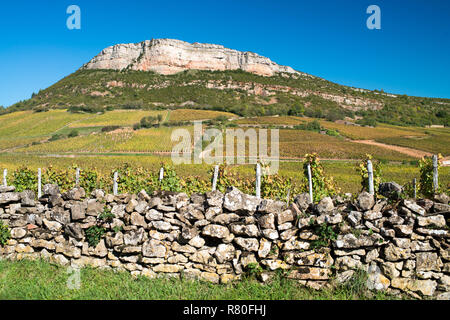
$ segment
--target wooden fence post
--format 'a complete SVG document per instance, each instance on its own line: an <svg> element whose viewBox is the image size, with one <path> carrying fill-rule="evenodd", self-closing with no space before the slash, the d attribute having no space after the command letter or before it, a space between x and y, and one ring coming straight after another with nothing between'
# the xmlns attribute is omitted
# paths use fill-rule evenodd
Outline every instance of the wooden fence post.
<svg viewBox="0 0 450 320"><path fill-rule="evenodd" d="M5 186L6 188L7 184L7 169L4 169L3 174L3 186Z"/></svg>
<svg viewBox="0 0 450 320"><path fill-rule="evenodd" d="M219 165L216 165L214 169L214 172L212 184L212 191L215 191L216 190L218 175L219 169Z"/></svg>
<svg viewBox="0 0 450 320"><path fill-rule="evenodd" d="M413 180L414 197L415 200L417 197L417 182L415 177Z"/></svg>
<svg viewBox="0 0 450 320"><path fill-rule="evenodd" d="M261 186L261 168L259 163L257 163L256 166L256 197L259 198L260 198Z"/></svg>
<svg viewBox="0 0 450 320"><path fill-rule="evenodd" d="M313 187L312 180L311 167L309 163L307 166L308 175L309 187L309 191L310 203L313 203Z"/></svg>
<svg viewBox="0 0 450 320"><path fill-rule="evenodd" d="M41 183L42 185L41 172L41 168L38 168L38 199L42 197L42 187Z"/></svg>
<svg viewBox="0 0 450 320"><path fill-rule="evenodd" d="M113 195L118 195L118 172L114 172L113 187Z"/></svg>
<svg viewBox="0 0 450 320"><path fill-rule="evenodd" d="M433 182L434 192L436 193L438 190L438 159L437 155L433 155Z"/></svg>
<svg viewBox="0 0 450 320"><path fill-rule="evenodd" d="M76 168L76 187L79 187L80 173L80 169L78 168Z"/></svg>
<svg viewBox="0 0 450 320"><path fill-rule="evenodd" d="M374 195L374 189L373 172L373 168L371 160L368 160L367 163L368 177L368 181L369 193L372 195Z"/></svg>

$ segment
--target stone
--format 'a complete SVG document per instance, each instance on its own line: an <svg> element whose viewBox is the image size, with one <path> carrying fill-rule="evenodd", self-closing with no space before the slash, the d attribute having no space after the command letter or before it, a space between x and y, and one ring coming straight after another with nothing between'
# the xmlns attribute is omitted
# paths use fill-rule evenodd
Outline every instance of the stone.
<svg viewBox="0 0 450 320"><path fill-rule="evenodd" d="M206 194L206 200L209 206L214 207L222 207L224 198L224 194L217 190L214 191L208 192Z"/></svg>
<svg viewBox="0 0 450 320"><path fill-rule="evenodd" d="M437 253L427 252L417 252L416 255L416 270L417 272L422 271L435 271L439 272L443 264L441 260L438 256Z"/></svg>
<svg viewBox="0 0 450 320"><path fill-rule="evenodd" d="M358 195L357 201L359 208L360 208L365 211L368 210L372 209L375 203L374 196L367 192L363 192Z"/></svg>
<svg viewBox="0 0 450 320"><path fill-rule="evenodd" d="M447 194L443 193L438 194L434 195L434 201L439 202L437 203L448 204L450 203L450 198Z"/></svg>
<svg viewBox="0 0 450 320"><path fill-rule="evenodd" d="M122 70L129 69L133 70L150 71L165 75L170 74L175 74L186 70L195 69L200 69L213 71L232 70L241 70L263 76L273 76L279 73L285 73L297 76L302 74L290 67L277 64L269 59L255 53L243 52L226 48L220 45L201 43L193 43L172 39L153 39L143 41L139 43L119 44L103 49L99 54L82 67L85 69L101 69ZM114 82L115 87L120 83Z"/></svg>
<svg viewBox="0 0 450 320"><path fill-rule="evenodd" d="M258 251L259 247L259 243L258 239L252 238L248 238L236 237L234 240L234 241L238 246L244 250L249 251Z"/></svg>
<svg viewBox="0 0 450 320"><path fill-rule="evenodd" d="M360 224L362 217L362 213L357 211L352 211L348 214L347 218L350 223L353 227L355 227Z"/></svg>
<svg viewBox="0 0 450 320"><path fill-rule="evenodd" d="M436 281L430 280L422 280L403 278L395 278L391 280L391 286L399 289L403 291L409 291L419 292L423 295L428 296L432 296L436 289L437 285Z"/></svg>
<svg viewBox="0 0 450 320"><path fill-rule="evenodd" d="M241 236L256 237L260 234L259 230L257 226L253 224L248 225L240 224L232 224L230 227L232 233L236 235Z"/></svg>
<svg viewBox="0 0 450 320"><path fill-rule="evenodd" d="M271 229L263 229L262 231L262 235L266 238L271 240L275 240L279 238L279 235L277 230Z"/></svg>
<svg viewBox="0 0 450 320"><path fill-rule="evenodd" d="M362 267L362 265L361 261L349 256L340 256L342 257L337 257L335 261L335 265L338 270L343 271L351 269L358 269Z"/></svg>
<svg viewBox="0 0 450 320"><path fill-rule="evenodd" d="M29 190L26 190L20 193L21 205L25 207L31 207L35 206L35 194L33 191Z"/></svg>
<svg viewBox="0 0 450 320"><path fill-rule="evenodd" d="M210 225L205 226L203 230L202 229L202 234L206 236L222 239L228 237L230 233L228 229L224 226L214 224L210 224Z"/></svg>
<svg viewBox="0 0 450 320"><path fill-rule="evenodd" d="M413 226L405 225L395 225L393 227L397 236L401 237L405 237L410 236L413 232Z"/></svg>
<svg viewBox="0 0 450 320"><path fill-rule="evenodd" d="M117 218L123 218L125 214L125 207L127 207L123 204L116 204L112 206L111 213Z"/></svg>
<svg viewBox="0 0 450 320"><path fill-rule="evenodd" d="M220 277L217 273L209 272L201 272L199 276L199 279L210 282L217 284L220 282Z"/></svg>
<svg viewBox="0 0 450 320"><path fill-rule="evenodd" d="M224 263L230 261L234 258L235 250L234 246L230 244L219 244L214 254L214 255L219 263Z"/></svg>
<svg viewBox="0 0 450 320"><path fill-rule="evenodd" d="M195 253L197 249L190 245L180 245L179 243L175 242L173 242L171 247L172 251L184 253Z"/></svg>
<svg viewBox="0 0 450 320"><path fill-rule="evenodd" d="M166 256L167 250L167 248L163 245L161 241L155 240L150 240L143 243L142 248L142 252L143 256L148 257L158 257L162 258Z"/></svg>
<svg viewBox="0 0 450 320"><path fill-rule="evenodd" d="M447 215L450 211L450 205L446 204L442 204L437 202L435 204L434 202L433 209L434 213L447 213Z"/></svg>
<svg viewBox="0 0 450 320"><path fill-rule="evenodd" d="M86 215L85 214L85 210L84 206L80 203L74 203L70 209L71 211L71 218L73 221L77 221L85 219Z"/></svg>
<svg viewBox="0 0 450 320"><path fill-rule="evenodd" d="M410 200L406 200L406 199L402 201L402 205L404 206L413 212L419 215L424 216L425 216L426 212L425 209L418 205L414 202Z"/></svg>
<svg viewBox="0 0 450 320"><path fill-rule="evenodd" d="M274 260L275 259L271 259L267 260L262 260L262 265L267 266L265 267L272 271L280 269L285 270L290 268L290 267L287 263L283 261L278 259Z"/></svg>
<svg viewBox="0 0 450 320"><path fill-rule="evenodd" d="M223 207L228 210L232 212L237 212L240 214L253 215L257 209L261 201L262 200L254 196L243 194L238 188L232 187L227 189L224 199Z"/></svg>
<svg viewBox="0 0 450 320"><path fill-rule="evenodd" d="M319 268L315 267L311 267L303 266L291 271L287 276L287 278L299 280L328 280L331 273L330 269Z"/></svg>
<svg viewBox="0 0 450 320"><path fill-rule="evenodd" d="M1 185L0 188L0 193L13 192L14 192L16 188L14 187L16 186L7 186Z"/></svg>
<svg viewBox="0 0 450 320"><path fill-rule="evenodd" d="M160 221L152 221L152 226L158 230L161 231L167 231L171 230L172 226L170 223L162 220Z"/></svg>
<svg viewBox="0 0 450 320"><path fill-rule="evenodd" d="M311 200L308 193L302 193L294 198L294 202L298 207L300 210L305 211L308 209L309 205L311 202Z"/></svg>
<svg viewBox="0 0 450 320"><path fill-rule="evenodd" d="M261 228L266 229L275 229L275 215L272 213L268 214L266 214L259 217L258 219L258 223Z"/></svg>
<svg viewBox="0 0 450 320"><path fill-rule="evenodd" d="M332 200L331 197L325 197L317 204L316 209L319 214L324 214L332 212L334 208L334 205Z"/></svg>
<svg viewBox="0 0 450 320"><path fill-rule="evenodd" d="M44 218L43 221L45 227L51 231L60 231L62 228L62 224L58 223L60 222L52 221L48 220Z"/></svg>
<svg viewBox="0 0 450 320"><path fill-rule="evenodd" d="M214 223L222 224L224 225L228 225L233 222L236 222L240 220L240 216L236 214L232 213L225 213L215 216L211 221Z"/></svg>
<svg viewBox="0 0 450 320"><path fill-rule="evenodd" d="M368 269L368 277L366 285L369 290L375 290L379 291L382 290L386 290L389 288L390 284L390 280L382 274L380 268L375 264L371 264Z"/></svg>
<svg viewBox="0 0 450 320"><path fill-rule="evenodd" d="M290 239L283 244L282 249L286 251L295 250L306 250L310 248L310 243L305 241L299 241L294 238L292 239Z"/></svg>
<svg viewBox="0 0 450 320"><path fill-rule="evenodd" d="M346 270L348 271L344 271L337 274L335 279L336 283L341 284L343 284L350 281L353 277L355 273L355 271L353 270Z"/></svg>
<svg viewBox="0 0 450 320"><path fill-rule="evenodd" d="M20 200L20 193L12 192L7 192L5 193L0 193L0 204L7 204L13 202L19 202Z"/></svg>
<svg viewBox="0 0 450 320"><path fill-rule="evenodd" d="M27 233L26 229L22 228L13 228L10 230L10 234L13 239L20 239L24 237Z"/></svg>
<svg viewBox="0 0 450 320"><path fill-rule="evenodd" d="M400 185L394 182L388 182L384 183L380 183L378 193L389 199L397 199L399 198L403 191L403 187Z"/></svg>
<svg viewBox="0 0 450 320"><path fill-rule="evenodd" d="M209 252L208 250L200 250L198 251L197 251L189 257L189 260L195 262L207 265L208 264L213 262L213 258Z"/></svg>
<svg viewBox="0 0 450 320"><path fill-rule="evenodd" d="M163 214L154 209L151 209L146 213L145 218L149 221L162 220L163 218Z"/></svg>
<svg viewBox="0 0 450 320"><path fill-rule="evenodd" d="M258 257L263 258L267 257L269 254L271 250L272 246L272 242L264 238L263 237L260 241L258 251Z"/></svg>
<svg viewBox="0 0 450 320"><path fill-rule="evenodd" d="M135 246L142 243L144 240L144 235L145 233L143 228L139 228L138 230L134 231L129 231L125 233L124 234L124 244L127 245Z"/></svg>
<svg viewBox="0 0 450 320"><path fill-rule="evenodd" d="M130 221L132 225L141 226L145 228L147 228L147 224L145 221L145 217L140 214L136 212L132 212L131 214Z"/></svg>
<svg viewBox="0 0 450 320"><path fill-rule="evenodd" d="M411 251L409 248L407 249L400 248L395 246L391 243L389 243L384 249L384 254L385 258L389 261L394 262L402 260L405 260L411 257Z"/></svg>
<svg viewBox="0 0 450 320"><path fill-rule="evenodd" d="M264 214L269 214L276 215L282 212L285 208L287 204L285 202L281 201L274 200L268 199L262 199L257 209L259 213Z"/></svg>
<svg viewBox="0 0 450 320"><path fill-rule="evenodd" d="M64 194L64 198L67 200L73 200L78 201L85 197L86 195L84 188L80 187L76 188L74 188L70 190Z"/></svg>
<svg viewBox="0 0 450 320"><path fill-rule="evenodd" d="M296 215L292 210L288 209L276 214L276 216L277 224L280 225L291 222L295 221Z"/></svg>
<svg viewBox="0 0 450 320"><path fill-rule="evenodd" d="M92 255L94 255L102 258L107 256L108 251L106 247L104 239L101 239L97 245L95 247L92 253Z"/></svg>
<svg viewBox="0 0 450 320"><path fill-rule="evenodd" d="M183 268L183 266L175 264L160 264L152 268L154 272L173 273L177 273L180 272Z"/></svg>
<svg viewBox="0 0 450 320"><path fill-rule="evenodd" d="M190 240L189 240L188 244L193 247L198 248L200 248L204 246L205 245L205 241L202 237L198 236L195 236L195 237Z"/></svg>
<svg viewBox="0 0 450 320"><path fill-rule="evenodd" d="M334 261L329 252L318 252L310 251L308 252L302 252L296 255L297 260L295 264L302 266L313 266L323 268L330 268L333 264Z"/></svg>
<svg viewBox="0 0 450 320"><path fill-rule="evenodd" d="M390 279L396 278L400 276L400 272L396 267L395 263L389 262L383 262L380 266L380 268L383 274L387 276Z"/></svg>
<svg viewBox="0 0 450 320"><path fill-rule="evenodd" d="M446 221L443 215L434 215L436 216L421 217L417 217L417 222L418 226L422 227L433 226L440 228L445 228L446 226Z"/></svg>
<svg viewBox="0 0 450 320"><path fill-rule="evenodd" d="M54 184L45 184L42 189L42 192L43 196L49 196L56 195L60 193L58 185Z"/></svg>
<svg viewBox="0 0 450 320"><path fill-rule="evenodd" d="M380 212L369 210L365 212L364 215L363 214L365 220L369 220L370 221L382 218L382 213Z"/></svg>
<svg viewBox="0 0 450 320"><path fill-rule="evenodd" d="M368 251L366 256L365 257L365 263L369 263L373 261L374 260L379 257L379 253L377 249L373 249L369 251Z"/></svg>

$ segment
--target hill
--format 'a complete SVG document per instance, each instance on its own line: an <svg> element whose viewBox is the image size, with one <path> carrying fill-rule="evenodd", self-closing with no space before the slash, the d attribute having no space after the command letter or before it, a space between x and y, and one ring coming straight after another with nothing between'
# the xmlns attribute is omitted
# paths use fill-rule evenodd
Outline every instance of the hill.
<svg viewBox="0 0 450 320"><path fill-rule="evenodd" d="M277 115L304 116L325 119L330 121L343 120L374 126L378 123L383 123L402 126L420 126L439 125L450 126L450 99L427 98L390 94L378 90L373 91L340 85L275 63L269 59L253 53L236 51L216 45L202 44L190 44L176 40L160 39L134 44L117 45L106 49L77 71L44 90L34 94L31 99L19 102L2 111L6 113L28 110L43 112L53 109L67 109L74 113L79 112L97 113L117 109L160 110L183 108L230 112L243 117Z"/></svg>

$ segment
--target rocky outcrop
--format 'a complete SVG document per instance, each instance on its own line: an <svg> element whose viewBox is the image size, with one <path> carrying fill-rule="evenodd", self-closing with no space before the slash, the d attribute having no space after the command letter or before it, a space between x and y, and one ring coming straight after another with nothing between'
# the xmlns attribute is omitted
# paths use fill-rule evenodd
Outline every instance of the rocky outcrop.
<svg viewBox="0 0 450 320"><path fill-rule="evenodd" d="M271 76L277 73L299 73L290 67L278 65L267 58L251 52L243 52L226 48L220 45L211 44L191 43L178 40L168 39L153 39L144 41L140 43L128 44L119 44L107 48L82 67L85 69L107 69L120 70L127 69L145 71L151 71L166 75L192 69L205 70L216 70L221 71L238 69L264 76Z"/></svg>
<svg viewBox="0 0 450 320"><path fill-rule="evenodd" d="M393 294L406 293L420 299L425 296L443 299L450 295L450 234L448 224L450 209L447 197L441 196L431 200L401 200L394 202L374 199L372 195L364 192L355 198L324 198L317 204L310 204L308 194L298 195L293 204L267 199L262 200L231 187L225 194L216 191L188 196L184 193L164 192L113 195L97 190L88 195L80 187L61 194L56 186L47 185L41 198L36 201L32 192L15 192L14 187L0 188L0 220L9 226L11 236L6 245L0 248L0 257L14 260L44 258L59 264L75 267L89 266L127 270L133 274L154 277L162 273L170 276L202 279L216 283L238 280L249 270L256 270L255 266L261 266L260 280L266 281L278 270L286 270L286 276L313 288L349 281L361 269L368 273L367 287L372 290L384 290ZM94 227L105 231L94 243L90 231Z"/></svg>

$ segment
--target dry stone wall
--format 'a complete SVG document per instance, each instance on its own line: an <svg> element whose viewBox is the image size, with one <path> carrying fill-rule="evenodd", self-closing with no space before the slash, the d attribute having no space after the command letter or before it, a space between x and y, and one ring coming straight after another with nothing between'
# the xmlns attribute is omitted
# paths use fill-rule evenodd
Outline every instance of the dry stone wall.
<svg viewBox="0 0 450 320"><path fill-rule="evenodd" d="M44 258L62 265L77 267L90 266L129 270L132 274L153 277L161 275L201 279L220 284L239 279L249 270L260 270L258 276L263 281L268 281L276 270L282 270L285 276L314 288L350 281L357 270L364 270L368 273L367 287L374 290L386 290L391 293L405 292L416 297L430 296L448 299L450 294L450 258L448 221L450 210L448 195L440 195L431 200L376 200L369 193L361 193L356 199L340 197L325 198L317 204L309 204L309 194L299 194L291 205L276 200L260 199L230 187L224 195L218 191L188 196L183 193L164 192L112 195L98 189L88 196L81 187L62 194L56 185L45 185L42 198L36 200L33 191L15 192L14 187L0 187L0 220L11 229L11 238L6 245L0 248L0 257L15 260L27 258ZM95 226L105 231L98 244L89 246L88 231Z"/></svg>

